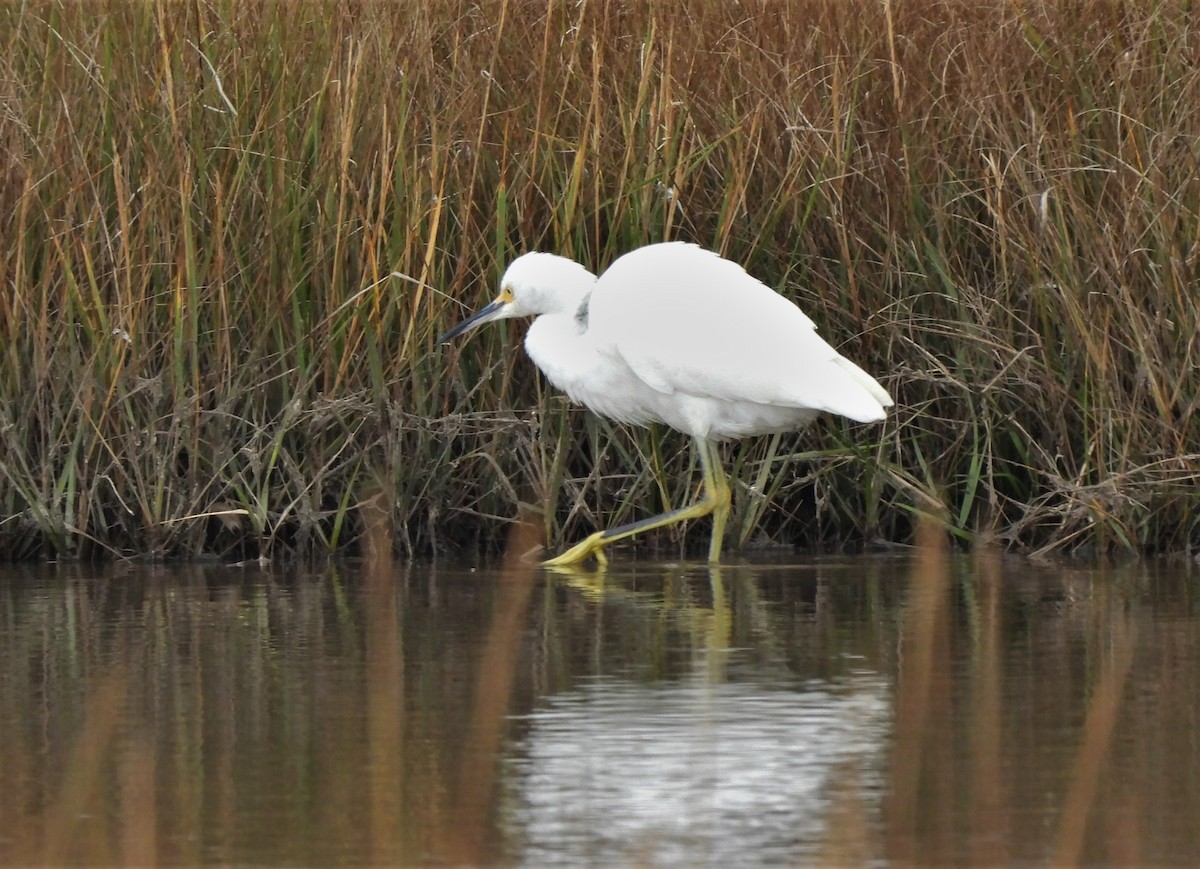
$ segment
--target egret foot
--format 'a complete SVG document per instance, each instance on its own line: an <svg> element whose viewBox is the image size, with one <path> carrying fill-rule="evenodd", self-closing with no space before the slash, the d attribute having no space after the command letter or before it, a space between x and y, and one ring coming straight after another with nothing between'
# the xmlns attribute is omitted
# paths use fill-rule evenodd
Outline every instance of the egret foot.
<svg viewBox="0 0 1200 869"><path fill-rule="evenodd" d="M607 566L607 559L603 552L603 548L610 540L606 539L607 532L602 531L594 533L582 541L559 555L541 562L543 566L551 567L570 566L581 564L589 556L594 556L601 568Z"/></svg>

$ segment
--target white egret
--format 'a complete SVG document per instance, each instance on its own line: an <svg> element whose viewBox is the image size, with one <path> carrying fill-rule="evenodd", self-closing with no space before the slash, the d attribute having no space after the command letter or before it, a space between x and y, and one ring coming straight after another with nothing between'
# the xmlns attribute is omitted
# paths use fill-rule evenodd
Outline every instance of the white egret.
<svg viewBox="0 0 1200 869"><path fill-rule="evenodd" d="M649 245L619 257L599 278L577 262L553 254L534 252L517 257L506 270L496 299L437 339L441 344L484 323L506 318L534 316L524 341L528 355L548 379L574 401L607 418L636 425L663 423L692 437L701 463L704 495L698 502L646 519L595 533L545 564L570 566L592 555L604 563L603 547L637 533L710 514L714 515L708 561L719 562L731 492L715 445L716 441L799 429L823 411L866 423L882 420L893 401L877 381L818 336L815 325L797 306L747 273L741 266L693 244L674 242Z"/></svg>

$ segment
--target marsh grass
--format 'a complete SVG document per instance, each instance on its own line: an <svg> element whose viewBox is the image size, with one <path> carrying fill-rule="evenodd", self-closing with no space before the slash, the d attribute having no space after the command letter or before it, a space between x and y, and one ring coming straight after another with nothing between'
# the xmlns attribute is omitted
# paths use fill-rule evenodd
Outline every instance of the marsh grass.
<svg viewBox="0 0 1200 869"><path fill-rule="evenodd" d="M894 2L646 5L618 3L210 3L8 4L0 10L0 138L0 552L10 557L126 555L260 557L340 551L357 544L359 496L389 491L397 546L406 554L496 546L521 500L548 506L547 527L554 541L691 498L687 445L671 432L625 431L564 406L521 356L519 326L492 328L446 350L433 337L492 293L507 260L528 248L555 250L599 269L628 248L670 238L714 247L799 302L847 354L881 377L899 407L884 427L852 427L830 419L804 433L733 445L737 542L833 543L909 539L915 514L939 513L966 544L982 536L1033 549L1179 551L1200 545L1198 383L1200 195L1200 33L1187 4Z"/></svg>

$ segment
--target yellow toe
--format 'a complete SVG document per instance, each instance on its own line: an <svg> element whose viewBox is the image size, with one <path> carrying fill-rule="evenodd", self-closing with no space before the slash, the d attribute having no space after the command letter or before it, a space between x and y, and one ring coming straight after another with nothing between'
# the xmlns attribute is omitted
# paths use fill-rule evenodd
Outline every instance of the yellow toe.
<svg viewBox="0 0 1200 869"><path fill-rule="evenodd" d="M605 566L608 562L603 553L604 539L604 532L596 532L579 543L557 556L542 562L543 566L551 567L564 566L571 566L579 564L593 555L601 566Z"/></svg>

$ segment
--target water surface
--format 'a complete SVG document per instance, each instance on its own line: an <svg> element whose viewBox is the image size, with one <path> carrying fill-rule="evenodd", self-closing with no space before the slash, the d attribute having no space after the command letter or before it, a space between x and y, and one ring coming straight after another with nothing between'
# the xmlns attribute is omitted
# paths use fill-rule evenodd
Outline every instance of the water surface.
<svg viewBox="0 0 1200 869"><path fill-rule="evenodd" d="M313 570L146 566L4 568L0 577L0 863L103 863L641 865L1071 864L1194 864L1200 855L1200 608L1194 573L1161 563L1095 568L1044 566L998 556L948 558L936 551L731 565L614 563L606 574L553 575L516 564L494 570L376 564Z"/></svg>

